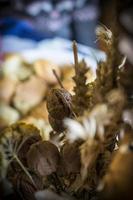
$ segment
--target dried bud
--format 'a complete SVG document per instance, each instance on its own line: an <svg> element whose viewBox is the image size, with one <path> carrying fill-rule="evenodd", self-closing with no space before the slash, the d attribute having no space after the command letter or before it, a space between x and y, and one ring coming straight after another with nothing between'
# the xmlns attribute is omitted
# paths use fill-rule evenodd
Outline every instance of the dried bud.
<svg viewBox="0 0 133 200"><path fill-rule="evenodd" d="M20 200L20 197L23 200L35 200L35 196L34 195L36 191L41 190L43 189L43 185L42 180L37 174L33 173L31 175L33 179L35 184L33 184L27 175L22 171L22 172L17 173L13 179L12 178L12 183L15 191L17 194Z"/></svg>
<svg viewBox="0 0 133 200"><path fill-rule="evenodd" d="M56 119L61 120L65 118L66 117L70 117L72 115L71 110L71 95L68 91L63 88L59 89L52 89L49 94L47 100L47 105L48 111L51 117Z"/></svg>
<svg viewBox="0 0 133 200"><path fill-rule="evenodd" d="M59 164L60 158L59 152L56 146L53 144L47 141L41 141L31 146L30 150L28 151L27 158L27 162L30 169L32 169L42 176L50 175L51 174L57 170Z"/></svg>

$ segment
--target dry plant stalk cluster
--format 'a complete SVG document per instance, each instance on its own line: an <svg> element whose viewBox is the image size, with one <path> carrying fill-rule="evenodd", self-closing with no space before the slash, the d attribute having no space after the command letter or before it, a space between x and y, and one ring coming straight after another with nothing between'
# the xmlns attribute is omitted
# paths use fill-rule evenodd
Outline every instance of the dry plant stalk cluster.
<svg viewBox="0 0 133 200"><path fill-rule="evenodd" d="M49 93L47 100L47 107L49 114L49 122L54 130L49 133L49 140L44 140L38 129L32 125L28 125L24 123L16 123L3 130L0 136L0 172L1 176L0 181L0 196L2 200L6 198L28 200L32 199L43 200L72 200L76 199L85 200L105 199L107 200L124 199L133 200L133 190L132 192L133 176L132 172L133 164L133 110L131 97L133 88L132 84L132 78L126 80L125 78L129 72L126 72L123 60L119 58L116 48L116 39L110 30L103 26L97 28L97 36L104 47L107 57L106 61L101 61L97 63L96 79L92 82L87 84L86 81L87 65L83 59L80 63L78 60L77 46L75 42L73 43L75 75L72 80L75 82L74 95L72 95L60 84L61 88L57 89L52 89ZM53 72L60 83L60 81L55 71ZM133 74L133 67L131 71Z"/></svg>

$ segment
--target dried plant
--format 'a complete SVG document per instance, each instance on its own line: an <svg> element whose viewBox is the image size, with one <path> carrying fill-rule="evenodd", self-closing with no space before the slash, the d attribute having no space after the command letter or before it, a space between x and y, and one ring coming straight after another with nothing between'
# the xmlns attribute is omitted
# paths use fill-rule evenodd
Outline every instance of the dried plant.
<svg viewBox="0 0 133 200"><path fill-rule="evenodd" d="M87 81L86 73L87 73L89 69L87 65L83 59L80 63L78 60L78 54L77 45L75 41L74 40L73 45L74 58L75 64L74 63L75 69L75 77L74 75L73 79L75 83L74 92L75 93L72 98L73 108L74 112L79 116L83 115L83 114L89 106L88 85L87 87L86 81Z"/></svg>
<svg viewBox="0 0 133 200"><path fill-rule="evenodd" d="M126 58L121 58L116 47L117 43L117 39L108 28L104 26L100 26L96 31L98 39L103 45L107 57L106 61L102 61L98 62L98 66L96 72L96 79L87 85L86 80L86 75L88 68L84 60L78 62L77 46L75 42L73 44L75 67L75 75L72 80L75 84L73 97L65 88L55 70L53 72L60 87L57 89L51 89L47 98L47 107L49 114L49 122L54 130L49 133L49 128L45 126L44 134L40 134L37 128L31 125L27 125L23 123L18 123L10 126L0 134L0 177L8 175L7 177L13 185L15 190L21 199L75 199L91 200L98 197L97 186L101 195L101 199L107 199L111 200L120 199L133 199L132 189L133 179L132 173L133 161L132 149L133 151L133 119L132 96L132 68L127 72L125 68ZM39 188L44 191L38 192Z"/></svg>
<svg viewBox="0 0 133 200"><path fill-rule="evenodd" d="M107 126L110 122L111 116L108 110L108 108L106 104L100 104L102 105L97 105L90 113L88 117L85 117L81 118L81 122L76 121L72 119L67 119L66 118L65 123L68 128L67 136L70 142L73 142L77 140L82 139L84 142L80 145L81 161L82 164L81 173L83 180L86 180L91 172L95 172L96 170L96 165L99 154L103 153L104 147L105 130L105 126ZM88 180L88 186L90 182L92 182L93 177L94 179L96 178L95 174L94 176L91 176L91 181ZM93 180L93 182L97 182L95 181Z"/></svg>
<svg viewBox="0 0 133 200"><path fill-rule="evenodd" d="M132 155L133 147L133 129L130 128L130 133L129 130L126 130L125 135L121 142L121 144L114 157L110 165L108 170L98 188L100 192L101 198L102 199L116 200L117 199L127 199L131 200L133 197L132 187L133 181L132 171L133 163L133 153Z"/></svg>
<svg viewBox="0 0 133 200"><path fill-rule="evenodd" d="M3 131L0 136L0 145L1 159L0 164L1 162L0 168L1 176L4 177L6 176L7 170L10 164L15 160L19 165L21 169L22 169L32 182L35 186L35 184L31 176L19 158L18 153L19 155L19 151L24 143L30 135L38 134L39 136L39 132L38 129L31 125L27 125L23 123L19 123L11 126Z"/></svg>
<svg viewBox="0 0 133 200"><path fill-rule="evenodd" d="M51 89L51 90L48 95L47 100L47 107L49 114L49 121L54 131L58 132L59 133L64 131L65 129L62 122L64 118L69 117L71 118L75 116L75 113L73 112L72 105L72 97L70 93L64 88L55 70L53 70L53 72L58 81L59 84L61 88L57 89Z"/></svg>

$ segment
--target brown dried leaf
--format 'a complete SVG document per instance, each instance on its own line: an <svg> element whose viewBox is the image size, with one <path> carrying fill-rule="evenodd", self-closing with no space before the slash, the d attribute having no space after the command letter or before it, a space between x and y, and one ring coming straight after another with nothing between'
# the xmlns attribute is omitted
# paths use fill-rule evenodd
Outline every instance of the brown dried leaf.
<svg viewBox="0 0 133 200"><path fill-rule="evenodd" d="M61 154L62 164L62 168L64 171L65 172L69 175L69 174L73 173L75 174L80 172L81 165L80 156L79 145L76 143L65 143L65 144L62 148Z"/></svg>
<svg viewBox="0 0 133 200"><path fill-rule="evenodd" d="M27 162L30 169L32 169L42 176L50 175L51 174L57 170L59 164L60 158L59 152L56 146L53 144L47 141L41 141L31 146L30 150L28 151L27 158Z"/></svg>
<svg viewBox="0 0 133 200"><path fill-rule="evenodd" d="M31 145L37 143L39 141L41 141L41 136L38 134L30 136L29 136L21 146L21 147L18 153L18 156L22 163L26 166L27 166L27 162L26 155L28 151L29 150Z"/></svg>

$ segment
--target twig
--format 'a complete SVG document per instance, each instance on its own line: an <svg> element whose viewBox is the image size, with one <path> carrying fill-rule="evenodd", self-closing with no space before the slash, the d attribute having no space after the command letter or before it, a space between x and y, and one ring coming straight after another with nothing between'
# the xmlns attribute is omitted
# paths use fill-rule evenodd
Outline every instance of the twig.
<svg viewBox="0 0 133 200"><path fill-rule="evenodd" d="M58 75L57 74L55 69L51 70L53 71L53 73L57 80L61 88L65 88L64 87Z"/></svg>
<svg viewBox="0 0 133 200"><path fill-rule="evenodd" d="M32 177L25 167L20 160L17 155L14 155L13 157L17 162L25 173L29 178L35 187L36 187L36 185Z"/></svg>
<svg viewBox="0 0 133 200"><path fill-rule="evenodd" d="M75 71L77 71L78 67L78 52L77 45L76 41L73 41L73 47L74 59L75 67Z"/></svg>

